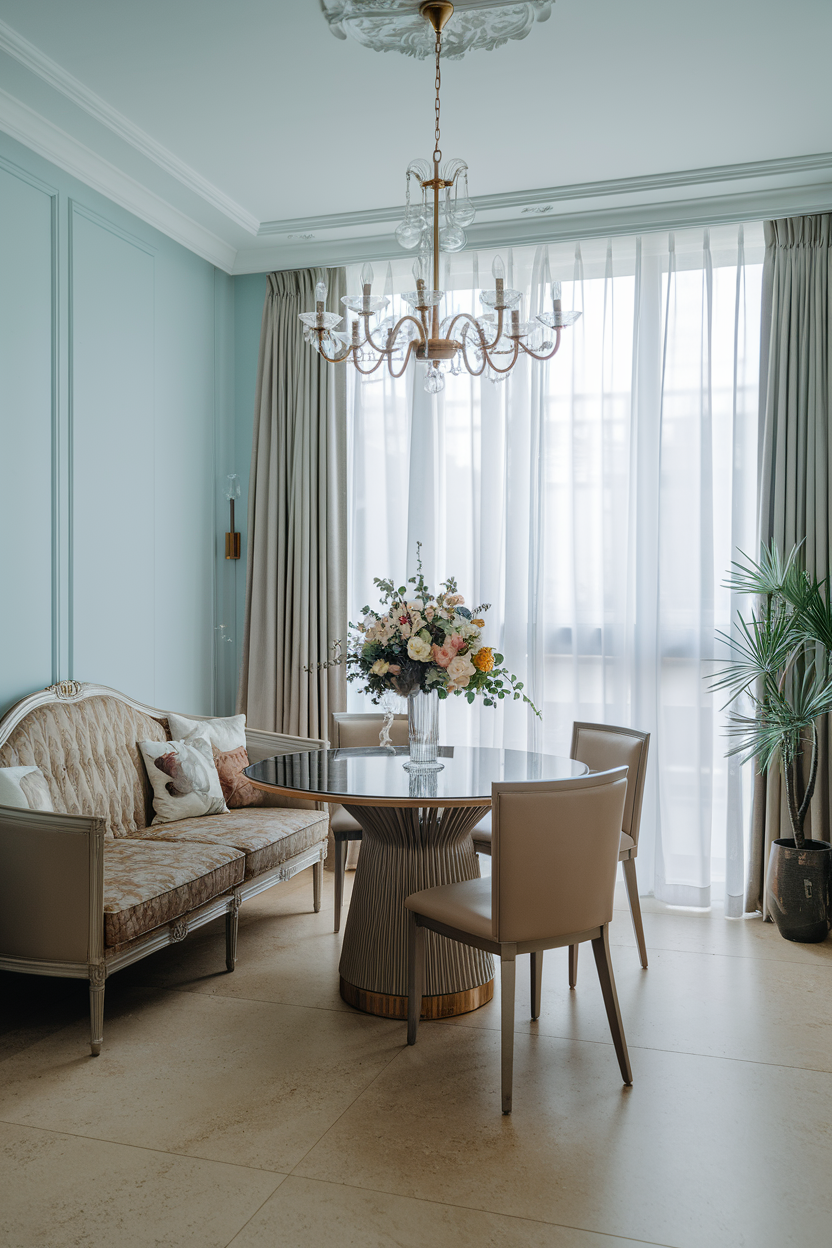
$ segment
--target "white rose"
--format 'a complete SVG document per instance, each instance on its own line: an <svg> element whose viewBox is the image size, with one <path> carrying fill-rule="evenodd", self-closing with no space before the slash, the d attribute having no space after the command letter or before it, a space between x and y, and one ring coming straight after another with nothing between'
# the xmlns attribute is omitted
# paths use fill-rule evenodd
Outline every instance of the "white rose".
<svg viewBox="0 0 832 1248"><path fill-rule="evenodd" d="M413 636L409 639L407 648L408 656L415 661L426 662L430 661L432 654L432 647L430 642L426 641L418 636Z"/></svg>
<svg viewBox="0 0 832 1248"><path fill-rule="evenodd" d="M422 600L415 600L407 603L407 609L411 614L420 612L424 609L424 604Z"/></svg>
<svg viewBox="0 0 832 1248"><path fill-rule="evenodd" d="M477 670L467 655L456 655L449 664L447 669L448 675L448 691L460 688L465 688Z"/></svg>
<svg viewBox="0 0 832 1248"><path fill-rule="evenodd" d="M372 666L370 670L372 674L382 676L386 674L389 668L389 664L383 659L377 659Z"/></svg>

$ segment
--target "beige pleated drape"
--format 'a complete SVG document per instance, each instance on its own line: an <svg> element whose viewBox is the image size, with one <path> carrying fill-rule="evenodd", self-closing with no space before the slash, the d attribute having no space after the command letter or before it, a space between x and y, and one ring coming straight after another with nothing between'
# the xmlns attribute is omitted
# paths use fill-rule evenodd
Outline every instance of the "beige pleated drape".
<svg viewBox="0 0 832 1248"><path fill-rule="evenodd" d="M331 656L332 642L346 639L347 616L346 599L346 402L343 366L329 365L303 339L299 312L315 310L315 283L324 279L329 287L327 307L339 307L345 288L345 270L316 268L270 274L262 322L249 496L246 613L238 707L254 728L328 739L330 711L346 709L346 691L344 667L306 671Z"/></svg>
<svg viewBox="0 0 832 1248"><path fill-rule="evenodd" d="M832 463L830 459L829 399L832 382L832 213L766 222L761 339L760 401L761 421L760 460L760 539L764 544L774 539L783 553L802 540L806 569L822 580L830 575ZM779 771L772 769L768 777L756 777L749 878L745 909L765 911L765 873L772 839L792 834ZM820 767L806 830L814 839L828 839L832 765L827 722L820 731Z"/></svg>

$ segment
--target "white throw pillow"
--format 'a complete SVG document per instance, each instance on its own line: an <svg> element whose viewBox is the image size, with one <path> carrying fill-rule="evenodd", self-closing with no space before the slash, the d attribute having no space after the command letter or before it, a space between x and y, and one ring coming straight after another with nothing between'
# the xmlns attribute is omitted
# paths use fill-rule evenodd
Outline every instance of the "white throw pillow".
<svg viewBox="0 0 832 1248"><path fill-rule="evenodd" d="M195 735L206 739L222 753L246 746L245 727L246 718L244 714L228 717L203 720L195 720L171 713L167 716L172 739L179 740Z"/></svg>
<svg viewBox="0 0 832 1248"><path fill-rule="evenodd" d="M14 767L0 768L0 805L17 808L50 812L54 809L46 780L39 768L32 766L18 766Z"/></svg>
<svg viewBox="0 0 832 1248"><path fill-rule="evenodd" d="M154 793L153 803L155 814L152 824L169 822L227 811L211 745L204 737L193 737L186 741L139 741L139 745Z"/></svg>

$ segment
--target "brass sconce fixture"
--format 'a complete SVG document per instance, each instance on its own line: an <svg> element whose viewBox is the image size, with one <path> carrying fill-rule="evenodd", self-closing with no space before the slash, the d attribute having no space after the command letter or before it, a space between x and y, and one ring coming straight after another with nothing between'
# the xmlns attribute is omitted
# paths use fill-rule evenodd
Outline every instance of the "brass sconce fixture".
<svg viewBox="0 0 832 1248"><path fill-rule="evenodd" d="M235 501L239 498L241 493L238 481L237 474L228 474L228 486L224 494L229 501L230 511L230 531L225 533L225 558L235 560L241 558L241 534L235 530Z"/></svg>

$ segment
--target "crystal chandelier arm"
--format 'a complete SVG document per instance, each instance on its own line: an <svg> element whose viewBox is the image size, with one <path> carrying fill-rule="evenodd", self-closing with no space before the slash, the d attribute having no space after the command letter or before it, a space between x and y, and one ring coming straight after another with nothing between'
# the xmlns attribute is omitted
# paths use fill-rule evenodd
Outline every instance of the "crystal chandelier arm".
<svg viewBox="0 0 832 1248"><path fill-rule="evenodd" d="M496 345L502 335L503 323L503 309L498 307L497 311L498 315L496 335L491 343L487 343L481 328L476 318L465 312L459 313L453 318L446 332L449 339L452 335L453 329L457 321L464 319L471 323L474 327L480 339L480 344L482 349L488 351L492 350Z"/></svg>
<svg viewBox="0 0 832 1248"><path fill-rule="evenodd" d="M479 376L484 372L488 359L484 349L482 352L482 361L478 368L473 367L469 361L467 351L467 335L463 334L461 348L462 359L465 367L469 374L473 376Z"/></svg>
<svg viewBox="0 0 832 1248"><path fill-rule="evenodd" d="M492 359L484 352L489 366L493 371L502 374L508 373L515 365L519 356L519 350L520 344L519 339L514 338L514 348L511 360L504 369L494 364Z"/></svg>
<svg viewBox="0 0 832 1248"><path fill-rule="evenodd" d="M557 327L555 343L552 350L546 354L538 354L521 342L520 346L523 351L532 358L539 361L545 361L551 359L557 352L560 346L562 330Z"/></svg>
<svg viewBox="0 0 832 1248"><path fill-rule="evenodd" d="M416 348L415 340L411 340L408 344L402 365L399 371L395 371L392 364L392 355L388 357L388 370L391 377L397 379L403 375L407 368L412 354Z"/></svg>
<svg viewBox="0 0 832 1248"><path fill-rule="evenodd" d="M321 357L329 363L340 363L346 361L352 353L353 347L349 346L343 355L335 357L329 357L325 352L321 341L323 331L319 331L319 338L318 349Z"/></svg>
<svg viewBox="0 0 832 1248"><path fill-rule="evenodd" d="M391 353L395 348L395 340L402 326L409 321L413 323L419 332L421 345L425 345L427 338L420 320L409 314L405 314L388 333L388 339L387 346L377 346L371 335L369 326L364 327L367 335L366 341L376 350L386 354Z"/></svg>
<svg viewBox="0 0 832 1248"><path fill-rule="evenodd" d="M385 353L380 354L377 360L370 368L366 369L362 368L358 361L358 351L353 347L354 353L353 365L360 374L364 376L369 376L381 366L385 359Z"/></svg>

